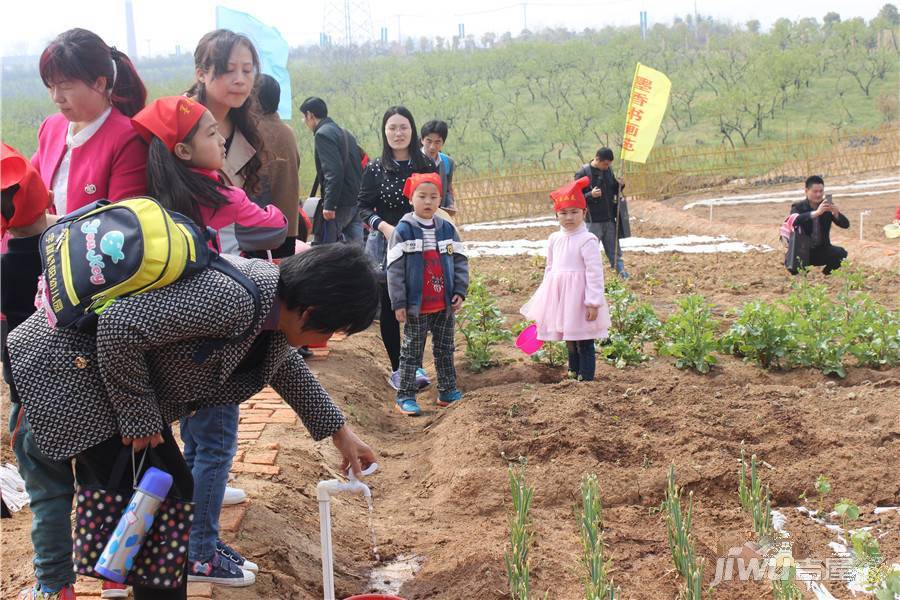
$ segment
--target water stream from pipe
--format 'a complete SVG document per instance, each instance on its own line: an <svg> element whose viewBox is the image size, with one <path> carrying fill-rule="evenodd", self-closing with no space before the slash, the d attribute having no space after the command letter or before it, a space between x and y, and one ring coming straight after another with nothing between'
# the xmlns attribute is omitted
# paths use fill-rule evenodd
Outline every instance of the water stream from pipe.
<svg viewBox="0 0 900 600"><path fill-rule="evenodd" d="M368 507L368 518L374 557L377 564L381 563L381 559L378 548L375 528L374 523L374 504L372 498L366 495L366 499Z"/></svg>

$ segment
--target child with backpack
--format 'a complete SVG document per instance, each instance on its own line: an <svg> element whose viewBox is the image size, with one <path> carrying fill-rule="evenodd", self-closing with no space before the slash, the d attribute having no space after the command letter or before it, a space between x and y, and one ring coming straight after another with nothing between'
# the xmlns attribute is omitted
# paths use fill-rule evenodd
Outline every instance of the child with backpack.
<svg viewBox="0 0 900 600"><path fill-rule="evenodd" d="M544 278L539 288L520 311L525 317L536 322L538 339L545 341L565 341L568 349L568 368L569 376L580 381L592 381L595 374L595 339L607 337L610 320L608 306L605 299L603 268L598 239L585 227L586 202L582 191L591 183L589 177L583 177L550 193L561 230L550 235L548 246Z"/></svg>
<svg viewBox="0 0 900 600"><path fill-rule="evenodd" d="M151 103L132 119L134 127L149 144L147 169L148 191L163 207L186 215L200 225L218 230L233 224L238 244L245 252L280 248L289 230L286 217L274 204L261 208L250 199L243 189L223 184L218 173L225 161L225 139L218 133L216 121L209 110L201 104L186 97L163 97ZM237 447L238 405L204 407L180 420L185 457L195 479L194 498L197 505L190 541L189 556L190 563L189 580L239 587L253 584L258 567L219 539L218 521L225 495L227 479Z"/></svg>
<svg viewBox="0 0 900 600"><path fill-rule="evenodd" d="M39 598L70 600L75 598L74 586L75 576L72 563L71 515L74 483L70 461L54 460L46 456L36 445L17 390L11 376L6 334L20 325L34 312L34 300L41 269L39 246L40 234L47 228L52 199L39 174L27 159L10 146L3 144L0 150L0 175L2 182L2 234L7 237L7 248L0 261L0 308L4 316L2 336L3 378L9 384L11 404L9 431L20 474L26 483L32 517L32 544L34 551L33 562L36 582L32 587L22 591L18 597L27 600Z"/></svg>
<svg viewBox="0 0 900 600"><path fill-rule="evenodd" d="M411 416L422 414L415 398L419 387L416 381L417 370L422 363L427 334L431 332L435 363L438 379L438 405L444 407L460 400L463 394L457 389L454 362L454 315L462 305L468 288L468 261L456 230L451 223L435 215L443 197L440 174L434 173L415 173L406 180L403 192L412 205L414 211L403 216L394 229L387 253L387 284L392 308L398 321L405 324L400 356L400 382L395 404L401 413Z"/></svg>

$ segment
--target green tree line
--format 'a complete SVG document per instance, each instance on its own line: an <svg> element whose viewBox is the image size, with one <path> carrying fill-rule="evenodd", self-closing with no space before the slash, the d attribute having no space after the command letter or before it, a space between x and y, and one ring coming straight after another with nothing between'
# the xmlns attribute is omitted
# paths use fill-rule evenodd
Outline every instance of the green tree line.
<svg viewBox="0 0 900 600"><path fill-rule="evenodd" d="M656 144L741 147L764 141L879 126L898 117L900 86L900 15L890 3L870 22L860 18L844 20L834 12L821 18L780 19L766 32L756 20L738 26L692 15L650 28L644 40L636 26L574 32L560 29L510 36L485 35L481 38L409 40L406 45L389 47L371 46L350 51L316 48L294 51L290 63L295 108L292 124L300 141L305 180L312 178L312 139L296 109L307 95L324 97L335 120L355 133L370 155L379 155L381 115L392 104L406 104L421 124L436 117L451 124L447 148L464 172L488 173L532 166L551 168L588 160L599 145L620 146L631 80L637 61L666 73L672 81L672 97ZM54 110L35 70L4 75L3 87L2 137L26 152L34 151L36 131L42 119ZM139 62L138 67L153 96L183 92L193 79L190 56Z"/></svg>

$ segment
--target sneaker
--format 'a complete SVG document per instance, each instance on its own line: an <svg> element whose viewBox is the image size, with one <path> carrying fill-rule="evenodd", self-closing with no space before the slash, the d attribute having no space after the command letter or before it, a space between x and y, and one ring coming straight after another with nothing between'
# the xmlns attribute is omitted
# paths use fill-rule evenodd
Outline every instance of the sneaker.
<svg viewBox="0 0 900 600"><path fill-rule="evenodd" d="M419 367L416 372L416 379L417 389L420 391L428 387L432 383L423 367Z"/></svg>
<svg viewBox="0 0 900 600"><path fill-rule="evenodd" d="M297 353L305 360L311 358L314 354L307 346L297 347Z"/></svg>
<svg viewBox="0 0 900 600"><path fill-rule="evenodd" d="M226 486L222 504L224 506L235 505L243 502L247 499L247 495L245 491L241 489L228 486Z"/></svg>
<svg viewBox="0 0 900 600"><path fill-rule="evenodd" d="M388 383L393 389L399 391L400 387L400 374L399 370L392 372L388 379Z"/></svg>
<svg viewBox="0 0 900 600"><path fill-rule="evenodd" d="M76 600L76 595L74 590L74 586L70 584L65 586L58 591L52 592L46 590L48 589L36 583L33 587L21 591L17 596L17 600Z"/></svg>
<svg viewBox="0 0 900 600"><path fill-rule="evenodd" d="M623 269L617 273L622 280L626 280L629 279L630 275L629 276L628 272Z"/></svg>
<svg viewBox="0 0 900 600"><path fill-rule="evenodd" d="M103 581L101 591L101 598L106 599L125 598L129 597L130 587L125 585L109 581Z"/></svg>
<svg viewBox="0 0 900 600"><path fill-rule="evenodd" d="M222 557L216 552L210 561L205 562L197 561L190 561L187 582L204 582L229 587L244 587L254 584L256 580L255 573L243 570L233 562Z"/></svg>
<svg viewBox="0 0 900 600"><path fill-rule="evenodd" d="M216 553L234 563L242 569L256 573L258 573L259 569L257 564L245 558L238 552L226 544L221 540L216 540Z"/></svg>
<svg viewBox="0 0 900 600"><path fill-rule="evenodd" d="M437 402L438 406L445 407L457 402L462 398L462 392L457 389L441 392L440 391Z"/></svg>
<svg viewBox="0 0 900 600"><path fill-rule="evenodd" d="M396 403L397 409L403 414L410 416L417 416L421 414L421 409L414 398L397 398Z"/></svg>

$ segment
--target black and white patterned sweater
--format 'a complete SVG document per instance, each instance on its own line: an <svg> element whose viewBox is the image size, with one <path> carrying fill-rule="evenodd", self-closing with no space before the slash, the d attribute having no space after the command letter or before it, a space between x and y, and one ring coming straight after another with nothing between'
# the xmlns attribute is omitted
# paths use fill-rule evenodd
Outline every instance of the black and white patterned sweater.
<svg viewBox="0 0 900 600"><path fill-rule="evenodd" d="M51 459L66 459L113 436L146 437L202 406L236 404L248 399L268 384L295 410L314 439L321 440L337 431L344 424L344 417L302 359L277 331L268 336L264 357L248 370L237 369L257 335L236 344L229 343L214 351L202 365L193 361L194 354L209 338L231 338L243 332L253 319L253 301L246 289L225 274L210 269L160 289L115 301L99 318L96 335L50 327L42 309L9 334L8 343L14 380L39 447ZM242 272L256 282L262 295L262 315L267 314L276 300L278 267L264 261L228 257Z"/></svg>

